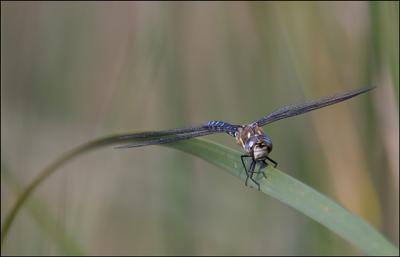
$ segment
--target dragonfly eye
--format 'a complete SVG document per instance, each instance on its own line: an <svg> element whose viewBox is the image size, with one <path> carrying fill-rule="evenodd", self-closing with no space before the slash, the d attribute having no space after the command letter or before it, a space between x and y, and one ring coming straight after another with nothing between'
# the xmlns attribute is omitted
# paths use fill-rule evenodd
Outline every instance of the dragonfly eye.
<svg viewBox="0 0 400 257"><path fill-rule="evenodd" d="M272 143L268 142L266 145L266 146L268 150L268 152L271 152L272 150Z"/></svg>
<svg viewBox="0 0 400 257"><path fill-rule="evenodd" d="M271 152L273 147L271 139L267 136L264 135L264 137L262 139L261 145L262 143L267 149L269 154L269 152Z"/></svg>

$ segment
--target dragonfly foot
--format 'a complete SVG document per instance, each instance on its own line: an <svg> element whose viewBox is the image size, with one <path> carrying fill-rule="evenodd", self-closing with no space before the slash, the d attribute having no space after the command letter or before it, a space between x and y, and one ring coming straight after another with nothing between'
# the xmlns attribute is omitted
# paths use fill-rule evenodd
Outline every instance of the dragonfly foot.
<svg viewBox="0 0 400 257"><path fill-rule="evenodd" d="M273 163L273 167L276 168L278 165L278 163L270 158L268 156L267 158L268 160Z"/></svg>
<svg viewBox="0 0 400 257"><path fill-rule="evenodd" d="M251 177L250 179L254 182L257 186L258 191L260 191L260 184L255 180Z"/></svg>

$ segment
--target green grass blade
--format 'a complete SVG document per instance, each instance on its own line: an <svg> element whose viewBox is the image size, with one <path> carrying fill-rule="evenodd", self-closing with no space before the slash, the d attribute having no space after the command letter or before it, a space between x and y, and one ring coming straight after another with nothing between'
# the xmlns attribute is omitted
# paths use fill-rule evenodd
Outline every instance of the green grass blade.
<svg viewBox="0 0 400 257"><path fill-rule="evenodd" d="M293 178L277 169L268 166L266 170L266 178L262 177L258 180L262 192L270 196L279 200L318 222L353 244L369 255L398 255L400 250L391 243L371 226L325 196L308 186ZM216 143L202 139L200 140L193 140L187 143L176 143L171 145L172 147L194 155L222 168L245 181L246 176L241 164L240 157L241 153Z"/></svg>
<svg viewBox="0 0 400 257"><path fill-rule="evenodd" d="M399 255L399 250L372 227L337 204L328 198L302 183L280 171L269 166L266 170L266 178L262 177L258 180L262 192L283 202L325 226L342 237L355 245L369 255ZM240 158L241 153L216 143L202 139L193 139L186 141L165 145L191 154L201 158L221 168L238 177L244 181L246 177L244 173ZM69 160L88 151L100 147L136 141L132 139L121 140L119 137L126 134L122 134L101 138L84 144L68 152L57 160L52 163L37 176L20 196L14 206L6 217L1 232L1 242L3 245L4 240L13 221L20 208L32 191L48 177L59 167Z"/></svg>
<svg viewBox="0 0 400 257"><path fill-rule="evenodd" d="M26 204L28 209L31 216L43 231L46 235L47 233L49 239L53 240L61 252L66 255L71 256L80 256L84 255L84 251L80 245L66 230L64 226L58 225L58 221L54 215L45 203L36 198L32 196ZM22 190L21 184L15 176L5 168L2 161L1 168L1 178L6 184L10 186L11 190L16 194L21 192Z"/></svg>

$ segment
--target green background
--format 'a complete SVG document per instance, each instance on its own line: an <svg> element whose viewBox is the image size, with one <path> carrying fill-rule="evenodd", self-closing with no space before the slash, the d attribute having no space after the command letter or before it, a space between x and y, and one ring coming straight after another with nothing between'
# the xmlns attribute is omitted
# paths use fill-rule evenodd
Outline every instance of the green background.
<svg viewBox="0 0 400 257"><path fill-rule="evenodd" d="M273 139L274 149L270 156L279 163L279 168L333 199L372 225L398 246L399 234L399 117L398 113L399 63L399 6L397 2L301 3L269 2L212 2L160 3L156 2L92 3L21 3L1 2L1 221L14 202L17 194L41 169L64 152L83 142L106 134L135 130L157 130L201 124L209 120L222 120L236 124L251 122L278 107L368 85L377 85L375 90L342 104L265 126L265 131ZM278 254L361 254L358 250L322 226L279 202L244 186L242 182L204 161L174 150L158 146L127 150L104 149L85 155L66 166L36 191L28 206L18 216L2 248L2 254L64 254L76 251L87 254L237 255ZM239 147L227 134L208 137L233 148Z"/></svg>

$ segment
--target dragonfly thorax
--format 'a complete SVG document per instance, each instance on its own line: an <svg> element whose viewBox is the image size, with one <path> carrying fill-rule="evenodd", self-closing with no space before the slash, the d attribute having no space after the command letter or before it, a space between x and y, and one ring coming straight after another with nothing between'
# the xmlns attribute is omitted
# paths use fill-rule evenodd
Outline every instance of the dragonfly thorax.
<svg viewBox="0 0 400 257"><path fill-rule="evenodd" d="M251 125L253 126L247 125L249 126L244 126L238 129L238 131L236 135L236 139L238 143L243 149L246 153L253 157L256 160L265 160L268 156L268 155L272 150L272 142L270 138L266 135L262 129L256 125Z"/></svg>

